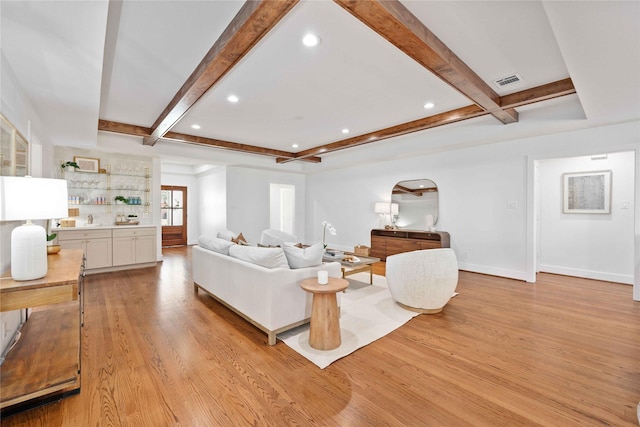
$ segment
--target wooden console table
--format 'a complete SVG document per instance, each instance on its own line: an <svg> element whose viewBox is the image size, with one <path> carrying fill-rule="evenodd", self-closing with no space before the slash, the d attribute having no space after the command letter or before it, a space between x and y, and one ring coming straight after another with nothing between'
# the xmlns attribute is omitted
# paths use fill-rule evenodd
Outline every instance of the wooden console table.
<svg viewBox="0 0 640 427"><path fill-rule="evenodd" d="M445 248L450 247L450 238L449 233L440 231L433 232L416 230L397 230L373 229L371 232L371 256L379 258L383 261L386 261L386 257L392 255L400 253L426 249Z"/></svg>
<svg viewBox="0 0 640 427"><path fill-rule="evenodd" d="M33 310L21 330L21 337L15 345L7 354L0 373L0 408L3 416L56 400L60 398L80 392L81 342L81 331L83 312L82 296L84 276L84 260L83 251L66 249L55 255L48 256L48 272L44 278L28 281L14 281L10 276L10 272L4 272L0 278L0 312L11 311L29 308Z"/></svg>

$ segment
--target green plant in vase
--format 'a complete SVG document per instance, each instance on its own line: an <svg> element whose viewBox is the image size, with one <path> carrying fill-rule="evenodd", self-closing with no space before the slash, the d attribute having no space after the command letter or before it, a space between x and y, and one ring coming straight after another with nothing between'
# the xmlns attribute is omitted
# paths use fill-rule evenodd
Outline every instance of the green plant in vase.
<svg viewBox="0 0 640 427"><path fill-rule="evenodd" d="M79 169L79 165L74 161L65 161L67 162L62 162L60 166L60 177L58 178L64 179L64 174L68 167L72 167L75 169Z"/></svg>
<svg viewBox="0 0 640 427"><path fill-rule="evenodd" d="M63 171L66 170L67 167L72 167L76 169L79 169L79 165L74 161L66 161L61 164L61 168Z"/></svg>
<svg viewBox="0 0 640 427"><path fill-rule="evenodd" d="M49 218L46 222L46 234L47 232L46 238L47 242L51 242L52 241L57 237L57 233L48 234L51 232L50 220Z"/></svg>
<svg viewBox="0 0 640 427"><path fill-rule="evenodd" d="M128 199L123 196L119 195L115 197L115 201L118 202L120 202L124 204L128 204Z"/></svg>

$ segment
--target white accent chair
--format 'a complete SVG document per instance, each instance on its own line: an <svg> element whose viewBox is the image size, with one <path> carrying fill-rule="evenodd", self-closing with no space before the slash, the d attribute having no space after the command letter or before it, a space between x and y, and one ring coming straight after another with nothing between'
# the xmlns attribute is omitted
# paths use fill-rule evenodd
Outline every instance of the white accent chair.
<svg viewBox="0 0 640 427"><path fill-rule="evenodd" d="M454 251L449 248L421 250L397 254L386 257L386 276L388 287L393 299L403 308L421 313L432 314L441 312L455 292L458 280L458 265Z"/></svg>
<svg viewBox="0 0 640 427"><path fill-rule="evenodd" d="M282 248L284 242L291 242L298 243L298 239L297 236L278 230L274 229L268 229L263 231L261 235L260 244L266 246L281 246Z"/></svg>

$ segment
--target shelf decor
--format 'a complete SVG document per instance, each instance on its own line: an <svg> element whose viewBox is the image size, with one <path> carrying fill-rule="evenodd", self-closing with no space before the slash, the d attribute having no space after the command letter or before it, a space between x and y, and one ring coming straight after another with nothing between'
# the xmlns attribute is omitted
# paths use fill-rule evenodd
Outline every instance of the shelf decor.
<svg viewBox="0 0 640 427"><path fill-rule="evenodd" d="M74 156L74 162L78 164L77 171L95 173L99 173L100 169L100 160L96 158L88 158L84 157Z"/></svg>

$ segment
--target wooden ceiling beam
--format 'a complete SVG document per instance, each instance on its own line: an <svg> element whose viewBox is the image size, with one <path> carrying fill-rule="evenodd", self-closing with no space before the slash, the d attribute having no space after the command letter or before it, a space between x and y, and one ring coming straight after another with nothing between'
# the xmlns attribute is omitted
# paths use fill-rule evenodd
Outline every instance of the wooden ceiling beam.
<svg viewBox="0 0 640 427"><path fill-rule="evenodd" d="M117 122L110 121L99 119L98 127L98 131L103 131L122 134L141 137L148 137L151 133L151 128Z"/></svg>
<svg viewBox="0 0 640 427"><path fill-rule="evenodd" d="M234 67L237 62L246 55L261 38L267 34L300 0L282 0L274 1L266 0L252 1L246 1L238 13L193 72L153 124L151 134L143 140L144 145L153 145L174 127L177 123L198 100L205 93Z"/></svg>
<svg viewBox="0 0 640 427"><path fill-rule="evenodd" d="M199 145L208 146L246 153L255 154L280 158L284 158L295 159L296 155L297 154L280 150L272 149L256 146L208 138L173 132L168 132L162 137L164 139ZM322 161L317 157L312 157L303 160L315 163Z"/></svg>
<svg viewBox="0 0 640 427"><path fill-rule="evenodd" d="M338 4L374 31L461 93L505 124L518 122L518 113L513 109L504 109L499 102L500 96L423 24L403 5L398 0L333 0Z"/></svg>
<svg viewBox="0 0 640 427"><path fill-rule="evenodd" d="M490 114L476 105L472 105L465 107L398 125L378 131L365 134L298 152L294 158L276 158L277 163L285 163L295 160L301 160L309 155L319 155L392 137L399 136L481 116ZM499 98L499 103L507 108L519 107L551 99L577 93L570 78L565 79L507 95Z"/></svg>
<svg viewBox="0 0 640 427"><path fill-rule="evenodd" d="M283 158L275 160L279 163L286 163L295 160L301 160L306 157L320 155L339 150L349 148L415 132L453 123L488 114L489 113L476 104L443 113L394 126L377 131L360 135L331 143L315 147L296 153L296 157L289 159Z"/></svg>
<svg viewBox="0 0 640 427"><path fill-rule="evenodd" d="M555 98L568 95L575 94L576 90L571 79L567 78L562 80L539 86L501 97L499 102L506 108L514 108Z"/></svg>
<svg viewBox="0 0 640 427"><path fill-rule="evenodd" d="M167 132L163 138L164 139L193 144L213 147L246 153L282 158L295 158L296 154L289 152L250 145L185 134L173 132ZM144 127L105 120L99 119L98 131L103 131L123 134L145 138L151 134L151 129ZM314 163L322 162L320 157L309 157L301 160Z"/></svg>
<svg viewBox="0 0 640 427"><path fill-rule="evenodd" d="M316 147L296 153L270 149L256 146L172 132L166 133L165 138L183 142L208 146L242 152L276 157L276 163L286 163L297 160L315 163L321 162L320 155L339 150L382 140L486 115L490 113L475 105L471 105L462 108L390 127L384 129ZM515 108L567 95L575 94L576 90L570 78L561 80L504 96L499 99L499 103L506 108ZM145 138L152 134L151 128L103 120L99 120L98 130L136 136Z"/></svg>

